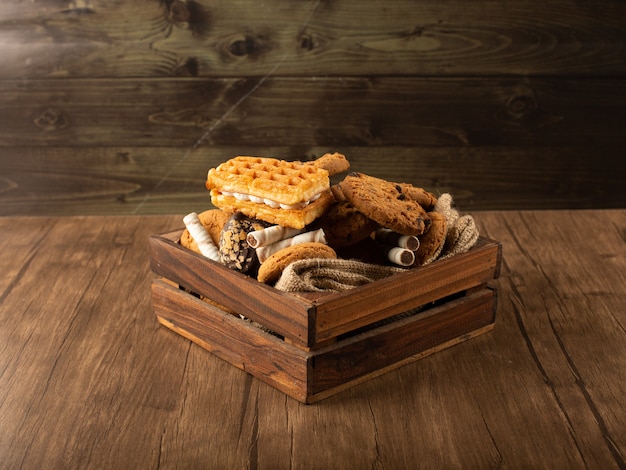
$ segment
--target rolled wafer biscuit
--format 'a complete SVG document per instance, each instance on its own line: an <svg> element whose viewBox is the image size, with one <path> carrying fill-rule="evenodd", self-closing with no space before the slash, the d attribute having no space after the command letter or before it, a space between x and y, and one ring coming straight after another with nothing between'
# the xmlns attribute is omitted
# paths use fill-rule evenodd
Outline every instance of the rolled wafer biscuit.
<svg viewBox="0 0 626 470"><path fill-rule="evenodd" d="M387 256L388 260L394 264L401 266L409 267L414 264L415 258L415 253L408 249L397 247L391 247L387 252Z"/></svg>
<svg viewBox="0 0 626 470"><path fill-rule="evenodd" d="M293 237L281 240L269 245L256 248L256 253L260 263L262 263L273 254L282 249L288 247L311 242L326 244L326 239L322 229L302 233Z"/></svg>
<svg viewBox="0 0 626 470"><path fill-rule="evenodd" d="M220 258L219 251L208 232L205 228L196 212L191 212L184 217L183 221L190 234L195 241L202 255L216 262L220 262Z"/></svg>
<svg viewBox="0 0 626 470"><path fill-rule="evenodd" d="M263 229L251 232L248 234L247 239L248 244L253 248L257 248L269 245L278 241L295 236L303 232L303 229L295 229L278 225L274 225Z"/></svg>
<svg viewBox="0 0 626 470"><path fill-rule="evenodd" d="M376 241L392 246L408 249L415 252L419 247L420 243L417 236L403 235L386 228L378 228L374 233L374 237Z"/></svg>

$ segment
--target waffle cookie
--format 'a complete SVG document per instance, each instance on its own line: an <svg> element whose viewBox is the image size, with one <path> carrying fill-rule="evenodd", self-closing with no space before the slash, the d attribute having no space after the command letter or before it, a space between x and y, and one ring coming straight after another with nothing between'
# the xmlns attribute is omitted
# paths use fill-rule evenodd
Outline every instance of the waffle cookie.
<svg viewBox="0 0 626 470"><path fill-rule="evenodd" d="M256 203L249 200L240 200L233 196L228 196L215 190L211 190L211 201L213 205L229 212L240 212L251 218L262 220L271 224L275 224L291 228L302 229L324 213L326 209L334 200L332 193L328 190L324 191L315 201L308 204L304 208L294 209L273 208L265 204Z"/></svg>
<svg viewBox="0 0 626 470"><path fill-rule="evenodd" d="M274 208L293 209L300 209L330 186L328 171L314 165L261 157L237 156L209 170L206 183L207 189L218 192L227 196L233 196L237 199L267 205Z"/></svg>

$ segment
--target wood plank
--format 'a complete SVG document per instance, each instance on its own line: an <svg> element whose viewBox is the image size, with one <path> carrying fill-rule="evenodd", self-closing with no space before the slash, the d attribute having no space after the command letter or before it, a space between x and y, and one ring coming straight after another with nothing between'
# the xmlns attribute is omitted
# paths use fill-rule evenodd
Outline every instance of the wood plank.
<svg viewBox="0 0 626 470"><path fill-rule="evenodd" d="M487 233L499 237L505 248L503 270L499 282L501 299L507 298L504 306L501 302L500 331L494 331L503 342L510 341L511 352L496 361L501 364L508 363L506 369L519 375L519 355L524 356L535 370L532 375L544 384L548 399L558 406L562 419L571 430L577 451L589 465L619 468L624 466L623 450L626 440L623 431L623 418L615 418L622 413L606 401L607 395L624 398L623 384L626 379L626 355L617 352L624 349L625 299L622 289L625 284L626 265L624 231L626 216L623 211L579 211L558 213L515 212L500 220L495 214L479 215ZM508 373L502 380L511 380L509 385L502 384L483 404L490 429L495 435L505 429L504 423L496 423L492 411L499 406L492 399L500 401L515 388L525 384ZM607 223L606 228L592 236L576 228L583 220L590 225ZM519 457L528 459L532 450L527 447ZM514 413L525 412L520 405L514 405ZM552 462L565 458L561 453L552 457ZM565 237L568 241L566 247L559 246ZM601 273L595 270L602 264Z"/></svg>
<svg viewBox="0 0 626 470"><path fill-rule="evenodd" d="M361 382L363 378L371 378L379 375L379 371L389 372L394 366L399 367L435 351L443 351L443 345L450 346L492 330L497 308L495 292L488 289L483 289L458 299L449 301L424 312L343 341L340 346L331 346L324 350L315 353L311 372L310 401L316 401L340 390L346 390L349 385Z"/></svg>
<svg viewBox="0 0 626 470"><path fill-rule="evenodd" d="M14 272L22 265L4 264L7 258L21 264L30 248L38 252L0 301L0 459L6 468L200 468L212 465L223 468L340 468L414 468L415 462L438 468L624 468L626 449L624 395L626 368L624 227L626 210L508 211L474 213L483 234L503 242L504 262L498 285L498 319L492 332L356 386L308 408L156 324L150 303L150 275L146 245L148 235L180 227L179 217L1 217L3 266ZM39 239L36 220L48 235Z"/></svg>
<svg viewBox="0 0 626 470"><path fill-rule="evenodd" d="M420 74L441 76L518 74L523 75L623 75L626 67L623 57L625 34L622 20L626 15L626 7L621 2L602 0L591 4L565 0L529 3L522 0L503 3L480 0L471 3L424 1L417 4L400 0L366 3L350 0L327 2L269 0L261 5L253 0L141 1L128 2L96 0L66 3L48 0L31 4L20 2L4 2L0 11L0 44L5 44L1 55L0 78L90 77L255 76L277 73L293 76Z"/></svg>
<svg viewBox="0 0 626 470"><path fill-rule="evenodd" d="M376 322L487 283L498 275L501 256L501 246L496 242L482 239L478 241L475 247L467 253L457 256L369 284L359 287L359 295L353 295L351 291L337 293L327 297L316 306L315 327L316 334L315 341L320 342Z"/></svg>
<svg viewBox="0 0 626 470"><path fill-rule="evenodd" d="M467 296L438 306L417 315L357 335L318 351L309 352L296 348L250 324L218 309L157 279L152 286L154 310L161 324L238 368L245 371L303 403L312 403L416 360L491 330L494 322L496 305L494 292L485 288Z"/></svg>
<svg viewBox="0 0 626 470"><path fill-rule="evenodd" d="M167 147L127 147L93 148L52 147L0 148L0 215L91 214L185 214L193 211L200 212L213 206L203 183L208 169L238 154L273 156L290 159L312 159L329 150L337 149L345 153L355 170L393 181L407 181L438 194L448 192L452 194L459 208L466 211L493 209L556 209L626 207L626 194L623 183L626 173L623 148L599 144L595 146L537 147L520 148L510 147L443 148L407 147L267 147L249 146L185 148Z"/></svg>
<svg viewBox="0 0 626 470"><path fill-rule="evenodd" d="M192 341L234 366L253 375L302 402L307 401L307 364L309 360L309 354L260 329L236 317L226 313L196 298L158 280L153 283L152 289L155 312L161 324Z"/></svg>
<svg viewBox="0 0 626 470"><path fill-rule="evenodd" d="M239 146L372 146L462 147L475 146L569 146L597 144L615 146L624 144L623 126L626 121L626 83L622 79L498 78L343 77L271 78L242 79L98 80L58 80L0 81L0 146L172 146L176 147Z"/></svg>
<svg viewBox="0 0 626 470"><path fill-rule="evenodd" d="M206 297L235 313L255 321L298 344L306 345L312 342L312 334L309 327L309 318L312 314L311 303L276 290L247 276L216 263L180 246L176 241L180 236L181 230L160 236L156 235L150 237L149 243L151 268L153 272L190 290L195 293Z"/></svg>
<svg viewBox="0 0 626 470"><path fill-rule="evenodd" d="M20 230L23 234L18 241L14 240L13 234L16 228L8 219L0 217L0 254L0 273L0 303L20 282L38 253L38 248L46 238L57 221L51 218L25 217L20 220Z"/></svg>
<svg viewBox="0 0 626 470"><path fill-rule="evenodd" d="M147 255L145 246L147 234L169 224L168 218L120 218L103 223L99 218L79 217L62 220L40 219L40 226L49 228L46 236L31 246L35 256L24 268L24 273L8 294L2 297L0 307L0 409L3 431L0 435L0 453L4 466L32 468L74 468L90 466L90 459L108 467L107 462L124 461L132 467L158 461L158 451L137 454L136 450L151 442L158 442L161 429L155 428L139 433L130 432L132 422L164 419L179 400L178 391L186 354L184 350L163 351L163 339L152 319L143 314L150 300ZM7 220L12 224L10 239L17 249L32 227L30 221L19 218ZM172 363L154 367L153 355L138 354L141 349L163 352L161 358ZM159 383L162 390L155 396L149 383ZM100 436L95 442L84 437L94 431ZM131 270L119 269L126 263L135 267ZM112 416L121 427L110 426ZM144 377L140 382L128 379L132 377ZM126 397L121 402L114 397Z"/></svg>

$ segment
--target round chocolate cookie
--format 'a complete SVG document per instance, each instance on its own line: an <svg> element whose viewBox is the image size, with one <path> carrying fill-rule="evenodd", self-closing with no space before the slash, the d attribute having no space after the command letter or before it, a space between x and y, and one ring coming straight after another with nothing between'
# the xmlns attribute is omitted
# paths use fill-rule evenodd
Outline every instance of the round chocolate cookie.
<svg viewBox="0 0 626 470"><path fill-rule="evenodd" d="M369 218L359 211L347 201L337 201L332 204L323 215L312 224L312 228L322 228L326 237L328 245L335 249L341 248L353 245L368 237L375 229L379 227L378 223Z"/></svg>
<svg viewBox="0 0 626 470"><path fill-rule="evenodd" d="M236 211L228 220L221 231L219 243L220 260L228 268L244 273L254 275L259 264L255 249L250 246L247 241L247 237L248 233L265 228L270 224L256 219L251 219Z"/></svg>
<svg viewBox="0 0 626 470"><path fill-rule="evenodd" d="M410 198L403 190L401 185L357 172L351 172L337 185L343 196L347 200L359 211L382 226L388 228L405 235L419 235L424 233L430 221L426 212L417 201Z"/></svg>

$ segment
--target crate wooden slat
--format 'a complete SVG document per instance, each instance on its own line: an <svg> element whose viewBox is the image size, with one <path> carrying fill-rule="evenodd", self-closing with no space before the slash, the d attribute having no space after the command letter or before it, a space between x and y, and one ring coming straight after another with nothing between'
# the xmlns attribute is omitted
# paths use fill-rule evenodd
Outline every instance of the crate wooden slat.
<svg viewBox="0 0 626 470"><path fill-rule="evenodd" d="M482 288L424 311L346 338L319 349L309 350L297 347L266 331L199 299L183 290L161 280L154 280L152 288L154 310L159 322L166 327L187 338L229 363L251 374L302 403L313 403L367 380L433 353L484 333L492 329L495 318L496 306L495 290Z"/></svg>
<svg viewBox="0 0 626 470"><path fill-rule="evenodd" d="M295 344L307 348L315 348L343 334L438 300L485 284L499 275L501 248L499 242L481 238L470 251L417 269L413 269L352 290L338 293L311 295L301 295L282 292L223 266L182 247L178 242L182 230L150 237L150 259L153 272L261 324Z"/></svg>

